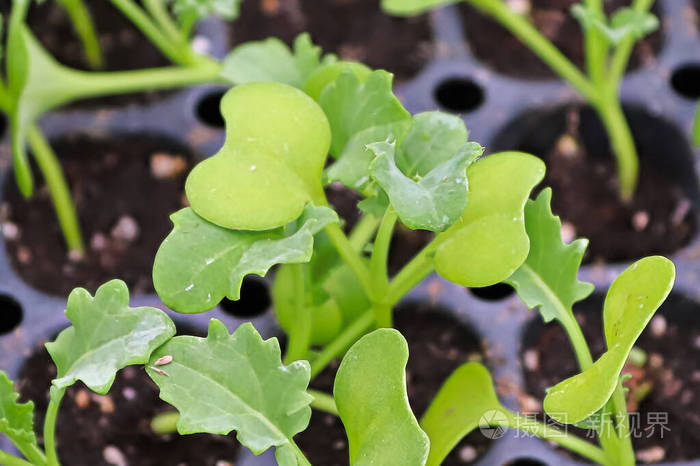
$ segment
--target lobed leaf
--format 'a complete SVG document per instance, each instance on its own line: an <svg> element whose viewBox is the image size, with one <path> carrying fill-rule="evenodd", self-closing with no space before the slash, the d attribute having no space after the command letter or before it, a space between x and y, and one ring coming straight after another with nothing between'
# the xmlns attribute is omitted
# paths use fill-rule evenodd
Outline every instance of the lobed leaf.
<svg viewBox="0 0 700 466"><path fill-rule="evenodd" d="M475 362L469 362L456 369L444 383L431 403L420 422L421 426L430 439L430 451L427 461L428 466L439 465L460 441L485 420L489 421L493 417L504 417L508 415L508 410L501 405L495 392L490 374L484 366Z"/></svg>
<svg viewBox="0 0 700 466"><path fill-rule="evenodd" d="M416 421L408 402L406 390L405 369L408 358L408 345L399 332L393 329L379 329L363 337L354 344L343 358L335 380L334 395L340 417L345 427L349 444L350 464L357 465L375 464L404 466L425 464L429 448L429 440Z"/></svg>
<svg viewBox="0 0 700 466"><path fill-rule="evenodd" d="M538 307L544 321L548 322L553 319L564 320L573 318L572 306L577 302L583 300L593 292L594 287L591 283L581 282L576 278L588 241L581 238L569 244L562 243L561 235L561 223L558 216L553 215L550 207L552 192L551 188L546 188L539 195L535 201L529 200L525 207L525 226L530 242L530 249L526 261L505 281L515 288L520 298L530 309Z"/></svg>
<svg viewBox="0 0 700 466"><path fill-rule="evenodd" d="M186 180L186 194L192 208L202 218L225 228L262 231L280 227L299 217L308 202L323 204L324 198L321 182L321 176L330 141L330 131L327 120L320 107L303 92L288 85L270 82L258 82L239 85L226 93L222 101L222 114L226 122L226 142L217 154L199 163L192 171Z"/></svg>
<svg viewBox="0 0 700 466"><path fill-rule="evenodd" d="M411 16L426 12L426 11L459 1L459 0L381 0L381 8L388 14L399 16Z"/></svg>
<svg viewBox="0 0 700 466"><path fill-rule="evenodd" d="M303 88L305 92L317 102L319 102L324 89L330 84L336 81L340 75L345 72L349 72L355 76L360 82L364 82L372 71L368 66L358 62L342 61L335 61L334 57L327 55L325 60L323 66L316 68L307 78Z"/></svg>
<svg viewBox="0 0 700 466"><path fill-rule="evenodd" d="M34 429L34 402L18 403L19 393L15 392L13 383L4 371L0 370L0 433L5 435L19 448L23 450L25 446L37 446L37 441Z"/></svg>
<svg viewBox="0 0 700 466"><path fill-rule="evenodd" d="M220 227L201 218L190 208L182 209L171 216L174 226L173 230L162 243L155 257L153 275L155 289L165 304L177 312L194 313L203 312L213 308L226 296L235 300L239 299L241 283L245 275L253 273L263 277L274 264L308 262L312 256L314 240L312 236L329 223L338 221L337 215L330 208L308 205L298 220L298 227L259 232L242 230L232 230Z"/></svg>
<svg viewBox="0 0 700 466"><path fill-rule="evenodd" d="M234 48L224 59L221 73L224 78L235 84L242 84L252 82L270 81L285 84L303 89L308 78L319 68L335 60L334 56L327 56L321 61L321 49L313 44L308 33L302 33L295 39L293 51L280 39L272 37L261 41L247 42Z"/></svg>
<svg viewBox="0 0 700 466"><path fill-rule="evenodd" d="M435 269L444 278L464 286L475 287L489 286L504 280L523 264L528 255L530 242L525 227L523 210L532 188L540 182L545 172L544 163L535 156L519 152L504 152L484 157L468 167L466 176L469 181L468 203L459 220L452 227L436 236Z"/></svg>
<svg viewBox="0 0 700 466"><path fill-rule="evenodd" d="M293 436L305 429L309 422L311 411L309 404L312 398L306 391L310 378L310 367L307 361L298 361L286 366L282 365L279 344L276 338L263 340L250 323L242 324L231 336L221 321L212 318L207 337L177 336L158 349L151 358L151 365L166 354L172 357L171 362L158 368L165 373L147 368L148 374L160 388L160 397L175 407L181 413L176 427L180 434L202 433L227 434L233 430L237 430L237 440L257 455L271 447L276 447L278 462L283 465L296 465Z"/></svg>
<svg viewBox="0 0 700 466"><path fill-rule="evenodd" d="M559 383L549 390L544 400L543 407L550 417L564 423L578 423L597 412L609 400L619 381L620 373L635 342L656 311L671 291L675 277L675 267L671 261L661 256L650 256L635 262L618 276L609 289L604 304L604 326L607 350L593 365L584 371Z"/></svg>
<svg viewBox="0 0 700 466"><path fill-rule="evenodd" d="M175 334L175 326L168 316L160 310L152 307L129 308L129 294L125 283L119 280L112 280L99 287L93 298L86 289L77 288L72 291L67 302L66 316L73 325L62 331L54 342L46 343L46 347L57 367L57 376L53 381L53 385L61 390L80 380L92 390L102 395L108 392L115 378L117 371L129 365L144 364L148 361L153 350L162 344Z"/></svg>
<svg viewBox="0 0 700 466"><path fill-rule="evenodd" d="M456 222L466 207L468 188L466 169L482 152L481 146L475 143L466 143L450 158L433 168L417 181L406 176L397 166L395 157L396 147L395 143L379 142L368 146L377 155L369 168L372 177L388 196L391 204L404 224L413 229L422 229L437 232L443 231Z"/></svg>
<svg viewBox="0 0 700 466"><path fill-rule="evenodd" d="M351 71L345 71L332 83L326 86L321 95L320 103L329 121L332 137L330 153L337 158L341 156L350 139L358 133L372 127L386 127L389 132L397 124L410 120L411 116L403 107L392 91L392 85L393 75L383 70L373 71L364 81ZM381 138L370 142L378 142Z"/></svg>

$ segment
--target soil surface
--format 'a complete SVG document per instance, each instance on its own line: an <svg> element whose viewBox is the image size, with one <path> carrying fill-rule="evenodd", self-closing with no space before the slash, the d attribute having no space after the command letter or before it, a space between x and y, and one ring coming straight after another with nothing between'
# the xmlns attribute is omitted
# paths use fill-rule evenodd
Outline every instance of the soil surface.
<svg viewBox="0 0 700 466"><path fill-rule="evenodd" d="M446 378L458 367L467 360L483 360L483 349L477 337L467 328L443 312L418 305L413 305L398 309L395 318L395 326L404 336L408 342L410 355L407 367L407 385L409 401L416 417L420 418ZM326 466L347 465L348 461L347 438L341 421L337 417L314 411L308 429L296 437L297 442L312 464L317 464ZM468 436L456 447L443 464L448 465L470 465L485 452L489 445L489 440L477 431ZM338 366L337 362L319 375L312 383L312 387L330 394Z"/></svg>
<svg viewBox="0 0 700 466"><path fill-rule="evenodd" d="M321 46L325 53L334 53L347 60L360 61L372 68L386 69L396 74L397 80L409 79L418 73L434 53L431 30L428 15L409 18L398 18L382 13L379 7L379 0L325 0L321 9L318 0L245 0L241 7L241 15L231 27L231 42L235 45L248 41L277 37L291 45L297 35L305 31L309 32L314 43Z"/></svg>
<svg viewBox="0 0 700 466"><path fill-rule="evenodd" d="M170 62L109 0L91 0L86 2L92 16L103 55L103 71L115 71L167 66ZM82 43L78 38L64 9L56 2L32 2L27 21L32 31L47 50L60 62L71 67L86 70L91 70L84 55ZM161 98L169 93L165 91L151 91L123 96L113 96L76 102L72 107L122 106L128 104L145 104Z"/></svg>
<svg viewBox="0 0 700 466"><path fill-rule="evenodd" d="M627 364L623 372L632 374L633 378L625 382L632 392L640 395L651 386L651 391L638 403L628 402L633 430L633 443L639 460L668 461L681 461L695 459L700 457L700 358L700 324L697 305L672 295L658 312L635 345L647 353L648 362L641 368ZM555 323L543 327L538 321L526 337L522 354L527 393L540 401L545 397L545 389L578 372L574 353L562 327ZM602 297L598 296L577 307L577 317L595 358L599 357L605 349L601 319Z"/></svg>
<svg viewBox="0 0 700 466"><path fill-rule="evenodd" d="M56 431L56 439L59 457L64 466L111 466L117 464L127 464L131 466L161 466L166 465L191 466L221 466L234 464L239 446L233 435L225 436L202 434L180 436L176 434L157 435L150 430L150 421L155 415L173 410L169 405L159 399L157 387L140 366L130 366L119 372L109 393L104 396L97 395L80 382L68 389L61 405ZM35 426L42 426L48 402L51 379L55 376L55 368L46 350L42 349L29 358L19 377L18 388L21 394L21 401L32 400L35 404Z"/></svg>
<svg viewBox="0 0 700 466"><path fill-rule="evenodd" d="M10 173L3 194L4 203L0 212L0 219L3 223L9 257L14 268L29 285L48 293L64 297L76 286L82 286L93 292L101 284L115 277L125 280L133 294L153 291L151 276L154 257L161 242L173 227L168 216L183 206L184 182L189 164L195 158L186 148L169 140L147 135L95 138L74 134L52 144L63 167L77 208L86 248L86 256L80 260L72 260L68 255L48 192L36 169L38 187L34 197L26 201L21 195Z"/></svg>
<svg viewBox="0 0 700 466"><path fill-rule="evenodd" d="M467 4L460 4L459 9L472 52L490 67L499 72L519 78L541 79L556 77L549 67L509 32L494 21ZM585 61L580 23L570 13L570 8L579 0L530 0L519 3L531 6L528 15L536 28L578 66L582 67ZM662 47L662 33L658 30L637 43L630 58L628 70L634 69L654 59ZM608 14L620 8L629 6L629 0L604 0L604 7ZM658 7L651 10L658 15Z"/></svg>
<svg viewBox="0 0 700 466"><path fill-rule="evenodd" d="M523 140L507 148L521 150L542 157L547 165L547 173L540 187L549 186L553 188L552 207L554 214L561 216L567 242L577 236L590 239L586 260L605 261L633 260L646 255L672 253L689 242L695 231L696 224L690 190L697 189L697 181L687 176L693 172L692 159L685 160L684 147L669 148L671 155L659 146L659 142L675 136L676 132L647 118L640 126L640 116L633 116L632 127L640 162L638 187L631 202L623 203L619 197L616 162L604 132L592 110L571 108L560 119L545 117L536 124L522 126ZM675 144L683 144L681 138Z"/></svg>

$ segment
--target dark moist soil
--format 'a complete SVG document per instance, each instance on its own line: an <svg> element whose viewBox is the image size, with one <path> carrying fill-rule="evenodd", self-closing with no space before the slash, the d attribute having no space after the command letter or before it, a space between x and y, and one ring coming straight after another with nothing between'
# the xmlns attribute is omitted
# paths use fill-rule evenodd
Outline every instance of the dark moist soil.
<svg viewBox="0 0 700 466"><path fill-rule="evenodd" d="M325 0L320 8L318 0L245 0L242 5L240 18L231 26L231 42L234 46L247 41L277 37L291 45L297 35L305 31L309 32L314 43L321 46L325 53L334 53L345 59L362 62L372 68L386 69L396 74L397 80L406 80L417 74L434 53L430 23L427 14L411 18L398 18L382 13L379 7L379 0Z"/></svg>
<svg viewBox="0 0 700 466"><path fill-rule="evenodd" d="M103 397L87 389L81 382L68 389L61 405L56 431L58 453L62 463L67 466L108 466L116 464L127 464L131 466L159 466L168 465L217 466L234 464L239 444L232 435L226 436L199 434L180 436L176 434L156 435L150 429L150 421L156 415L173 409L158 398L158 387L153 383L141 367L131 366L119 372L109 393ZM48 402L51 380L55 375L55 368L47 352L43 348L29 358L19 377L18 386L22 401L32 400L35 404L35 426L42 426Z"/></svg>
<svg viewBox="0 0 700 466"><path fill-rule="evenodd" d="M460 4L459 9L472 52L490 67L499 72L519 78L541 79L555 77L550 68L509 32L489 17L482 14L467 4ZM556 45L561 52L581 68L585 61L580 23L570 13L570 7L580 0L529 0L531 7L529 16L535 27ZM663 40L661 31L657 30L636 44L630 58L628 70L636 68L654 59L661 48ZM629 6L629 0L604 0L604 7L608 14L620 8ZM658 8L653 6L652 11L658 15Z"/></svg>
<svg viewBox="0 0 700 466"><path fill-rule="evenodd" d="M395 327L401 332L408 342L410 354L407 369L407 385L409 401L417 419L421 417L444 381L455 369L468 360L483 360L483 349L477 337L467 328L444 312L419 305L413 305L398 310L395 316ZM314 411L308 428L296 437L297 442L312 464L328 466L348 465L347 438L341 421L337 417ZM489 440L477 431L464 438L448 457L443 464L448 465L472 465L476 458L482 455L489 446ZM330 393L338 366L337 361L317 377L312 383L311 387Z"/></svg>
<svg viewBox="0 0 700 466"><path fill-rule="evenodd" d="M636 413L630 418L639 438L633 438L633 445L640 461L656 457L655 461L660 461L659 455L663 452L663 461L684 461L700 458L700 339L700 328L698 324L696 307L688 307L685 311L685 321L675 321L660 310L635 345L647 352L648 361L642 369L628 365L622 372L632 374L633 378L626 382L632 393L640 391L635 387L651 384L652 390L637 406L633 402L628 404L628 411ZM562 327L554 323L543 327L537 322L534 327L542 330L538 337L526 337L523 354L523 363L527 393L540 401L544 398L546 389L577 373L578 369L573 350ZM599 357L605 349L601 321L602 298L598 298L590 307L586 306L576 315L595 358ZM661 414L654 423L654 413L668 413L666 421ZM675 305L673 297L663 307ZM666 426L662 436L660 423ZM584 431L572 429L580 433Z"/></svg>
<svg viewBox="0 0 700 466"><path fill-rule="evenodd" d="M167 66L171 63L160 52L122 13L107 0L90 0L85 1L92 16L104 59L104 71L118 71ZM33 2L28 14L27 21L32 31L47 50L60 62L68 66L84 70L91 70L83 53L82 43L78 38L67 15L57 2ZM150 91L140 93L91 99L77 102L71 106L77 108L108 106L123 106L129 104L148 104L170 93L165 91Z"/></svg>
<svg viewBox="0 0 700 466"><path fill-rule="evenodd" d="M541 153L535 146L522 145L519 149L542 156L547 165L547 172L541 186L549 186L553 188L552 209L554 213L561 216L570 237L584 237L590 240L587 252L587 261L618 261L631 260L651 254L669 254L679 249L690 241L695 231L695 222L692 212L692 204L680 184L680 177L669 176L645 161L659 157L654 148L637 143L640 165L639 180L635 195L630 203L623 203L619 196L615 159L606 142L598 143L589 152L579 137L576 129L570 129L558 139L548 153ZM683 170L669 162L667 170ZM656 128L647 128L652 134Z"/></svg>
<svg viewBox="0 0 700 466"><path fill-rule="evenodd" d="M151 270L157 248L172 228L169 215L183 206L184 181L190 162L194 160L193 154L180 145L169 140L147 135L95 138L82 135L74 135L55 142L53 146L65 171L78 212L86 248L86 256L78 261L69 258L48 192L41 179L37 179L38 189L33 198L27 201L21 195L10 172L3 194L5 201L0 212L1 220L17 227L13 237L6 238L8 255L14 268L29 285L48 293L65 297L73 287L82 286L93 292L100 284L117 277L125 281L133 293L152 292ZM162 171L156 179L156 168Z"/></svg>

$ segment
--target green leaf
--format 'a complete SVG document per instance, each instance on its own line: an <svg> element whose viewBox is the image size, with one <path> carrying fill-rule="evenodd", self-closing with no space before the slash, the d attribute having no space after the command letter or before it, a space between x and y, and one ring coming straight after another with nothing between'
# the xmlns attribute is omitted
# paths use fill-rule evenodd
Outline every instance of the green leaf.
<svg viewBox="0 0 700 466"><path fill-rule="evenodd" d="M333 57L327 55L325 60L323 66L316 68L308 77L304 85L304 91L317 102L320 102L321 95L326 86L336 81L338 77L346 71L354 74L360 82L364 82L373 70L361 63L346 61L334 61Z"/></svg>
<svg viewBox="0 0 700 466"><path fill-rule="evenodd" d="M457 2L459 0L381 0L381 8L388 14L399 16L412 16L446 5Z"/></svg>
<svg viewBox="0 0 700 466"><path fill-rule="evenodd" d="M53 385L60 389L65 388L80 380L92 390L102 395L108 392L115 378L117 371L129 365L144 364L149 360L152 351L175 334L175 326L168 316L160 310L152 307L129 308L129 292L125 283L119 280L112 280L99 287L94 297L84 288L76 288L71 292L67 304L66 315L73 325L62 331L54 342L46 343L46 347L57 367L57 378L53 380Z"/></svg>
<svg viewBox="0 0 700 466"><path fill-rule="evenodd" d="M399 465L404 466L425 464L429 448L429 440L418 424L409 405L406 390L405 368L408 358L408 345L399 332L393 329L379 329L363 337L355 343L345 355L338 370L334 386L334 396L340 417L345 427L349 443L350 465Z"/></svg>
<svg viewBox="0 0 700 466"><path fill-rule="evenodd" d="M368 146L374 143L384 141L400 141L408 131L411 125L411 120L399 120L385 125L369 127L353 135L348 141L339 157L326 171L326 176L329 182L339 181L351 189L363 191L366 196L375 194L368 187L371 181L369 167L376 155Z"/></svg>
<svg viewBox="0 0 700 466"><path fill-rule="evenodd" d="M234 84L240 84L261 81L270 81L285 84L303 89L308 77L324 64L336 59L330 55L321 62L321 49L313 44L308 33L302 33L295 39L293 52L284 42L276 38L269 38L265 40L247 42L234 48L223 61L222 76Z"/></svg>
<svg viewBox="0 0 700 466"><path fill-rule="evenodd" d="M404 174L410 177L417 175L424 176L436 167L452 158L456 152L462 148L468 139L468 131L461 117L437 111L417 113L413 118L413 123L410 130L402 140L396 154L396 164Z"/></svg>
<svg viewBox="0 0 700 466"><path fill-rule="evenodd" d="M377 156L370 166L371 176L387 194L392 205L403 223L411 229L422 229L437 232L443 231L455 223L464 211L467 204L468 185L466 169L483 151L478 143L466 143L450 158L433 168L418 181L408 178L396 164L395 155L396 143L380 142L368 146Z"/></svg>
<svg viewBox="0 0 700 466"><path fill-rule="evenodd" d="M174 0L173 5L174 12L180 17L193 15L198 20L213 15L217 16L228 21L232 21L239 17L241 0Z"/></svg>
<svg viewBox="0 0 700 466"><path fill-rule="evenodd" d="M658 18L652 13L645 11L639 11L633 8L627 7L618 9L611 17L609 24L605 16L581 4L574 4L571 9L572 14L581 24L585 28L592 28L600 32L605 39L612 45L617 45L630 36L637 40L658 29L659 23Z"/></svg>
<svg viewBox="0 0 700 466"><path fill-rule="evenodd" d="M373 71L363 82L355 73L346 70L332 83L326 86L321 95L320 102L330 124L332 137L330 153L336 157L340 157L349 140L356 134L374 126L385 126L395 124L403 120L410 120L411 116L403 107L392 91L392 85L393 75L383 70Z"/></svg>
<svg viewBox="0 0 700 466"><path fill-rule="evenodd" d="M226 122L226 142L217 154L199 163L189 175L186 184L186 193L191 206L198 215L215 224L226 228L248 230L268 230L282 226L299 217L308 201L323 204L325 199L321 183L321 176L330 141L330 130L324 113L314 101L300 90L287 85L270 82L259 82L240 85L228 91L222 101L222 114Z"/></svg>
<svg viewBox="0 0 700 466"><path fill-rule="evenodd" d="M588 369L559 383L548 391L543 404L545 411L553 418L564 423L576 423L582 421L596 412L609 400L619 381L620 373L631 349L639 336L656 311L671 291L675 277L675 267L671 261L661 256L651 256L640 260L633 264L620 274L610 287L604 303L604 328L608 350Z"/></svg>
<svg viewBox="0 0 700 466"><path fill-rule="evenodd" d="M151 358L151 365L161 357L167 355L173 356L171 362L158 368L160 372L147 367L148 374L160 388L160 397L175 407L181 413L177 425L179 434L201 433L227 434L233 430L237 430L237 440L258 455L272 446L277 448L277 459L282 464L295 464L293 436L305 429L309 422L311 411L309 404L312 398L306 391L310 377L310 367L307 361L297 361L287 366L282 365L279 344L275 337L264 341L250 323L242 324L231 336L221 321L212 318L207 337L177 336L156 351Z"/></svg>
<svg viewBox="0 0 700 466"><path fill-rule="evenodd" d="M469 183L468 204L460 219L451 227L436 237L435 269L440 275L453 282L470 287L488 286L502 281L509 277L527 258L530 244L524 222L524 206L533 187L541 181L545 172L544 163L535 156L518 152L504 152L484 157L468 167L467 176Z"/></svg>
<svg viewBox="0 0 700 466"><path fill-rule="evenodd" d="M488 420L495 417L509 417L509 411L501 405L495 392L490 374L484 366L475 362L470 362L461 366L450 375L434 398L420 422L421 426L430 439L430 452L426 465L431 466L441 464L450 452L459 442L463 438L480 425L482 418Z"/></svg>
<svg viewBox="0 0 700 466"><path fill-rule="evenodd" d="M177 312L192 313L203 312L213 308L226 296L235 300L239 299L241 283L245 275L252 273L264 276L272 265L283 263L301 263L310 261L313 249L313 235L329 223L338 221L337 215L330 208L308 205L298 220L298 227L259 232L242 230L232 230L220 227L201 218L190 208L182 209L171 216L174 227L157 252L154 263L153 278L155 289L165 304Z"/></svg>
<svg viewBox="0 0 700 466"><path fill-rule="evenodd" d="M13 383L4 371L0 370L0 434L5 434L18 448L23 449L27 446L36 446L37 442L34 430L34 405L31 401L24 403L18 403L19 394L14 391Z"/></svg>
<svg viewBox="0 0 700 466"><path fill-rule="evenodd" d="M505 281L515 288L520 298L530 309L538 306L545 323L554 319L565 320L573 318L572 306L577 302L583 300L593 292L594 287L591 283L581 282L576 278L588 241L581 238L567 245L561 239L561 223L558 216L552 214L550 205L552 193L551 188L546 188L539 195L536 200L527 202L525 209L525 226L530 242L530 250L526 261Z"/></svg>

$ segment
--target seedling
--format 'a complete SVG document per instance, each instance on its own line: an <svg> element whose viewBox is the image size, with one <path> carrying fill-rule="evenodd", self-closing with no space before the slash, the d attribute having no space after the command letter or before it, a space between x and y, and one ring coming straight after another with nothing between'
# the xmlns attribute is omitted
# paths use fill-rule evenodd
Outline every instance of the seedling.
<svg viewBox="0 0 700 466"><path fill-rule="evenodd" d="M460 438L475 427L485 410L502 410L497 425L512 426L521 418L500 405L485 367L469 362L450 377L419 424L409 407L405 384L406 342L392 326L392 307L432 271L467 288L486 286L505 281L513 285L526 305L539 307L545 320L558 319L570 335L583 372L555 386L543 403L555 420L589 423L591 415L620 416L614 428L592 423L599 432L601 448L537 422L517 427L550 439L605 466L634 464L626 432L624 394L619 381L623 364L637 337L672 287L674 266L661 256L642 259L622 274L610 288L604 311L608 352L594 363L570 308L593 290L576 278L586 241L564 245L559 237L560 222L549 211L550 190L544 190L535 201L528 201L532 189L544 177L544 165L537 157L517 152L496 153L480 159L481 146L469 141L462 119L436 111L410 115L392 92L392 74L323 56L303 35L292 50L270 40L234 50L225 67L238 60L237 79L255 78L226 92L220 107L226 123L226 142L218 153L197 165L187 178L186 191L190 206L172 214L173 228L156 255L153 272L154 286L165 304L182 314L212 310L224 297L238 300L243 277L252 273L262 276L278 264L273 291L275 311L289 339L284 360L276 338L264 341L249 322L230 334L222 322L212 319L207 337L176 336L172 322L157 308L128 308L128 293L122 281L108 282L92 297L83 289L74 290L68 300L67 315L73 324L47 347L58 367L44 430L45 454L39 450L31 425L31 405L18 405L9 381L4 381L0 427L33 464L58 465L53 428L64 389L79 379L99 394L108 391L117 370L129 364L143 364L165 400L179 410L176 427L180 434L237 432L238 441L257 455L274 446L279 465L309 465L293 438L309 424L311 408L339 415L347 431L351 464L438 465ZM435 238L392 278L386 268L393 230L399 220L408 228L432 231ZM339 217L326 200L323 185L336 180L359 193L363 216L347 235ZM307 389L310 380L344 353L332 395ZM284 73L252 66L265 60L245 62L240 56L266 56L272 50L285 60ZM172 412L166 419L154 419L153 427L161 432L175 422ZM27 466L24 460L3 452L0 462ZM328 153L336 160L327 166Z"/></svg>
<svg viewBox="0 0 700 466"><path fill-rule="evenodd" d="M83 0L57 0L57 2L66 12L78 37L82 43L84 56L89 66L93 69L99 69L103 67L104 63L100 45L89 10Z"/></svg>
<svg viewBox="0 0 700 466"><path fill-rule="evenodd" d="M176 3L180 26L176 29L174 19L168 15L161 0L147 1L150 15L130 0L114 0L114 4L142 30L177 66L144 70L117 72L84 72L61 65L43 49L24 23L29 0L18 0L13 3L5 50L7 67L6 79L0 82L0 108L10 119L14 171L19 189L27 197L32 195L34 187L33 179L25 149L25 140L29 143L50 192L69 251L78 256L82 255L84 247L74 205L56 156L34 122L47 111L79 99L154 89L165 89L205 82L216 82L220 80L221 65L213 59L195 52L188 44L193 25L205 14L217 13L233 19L237 13L237 2ZM68 0L69 5L77 6L81 1Z"/></svg>
<svg viewBox="0 0 700 466"><path fill-rule="evenodd" d="M566 57L542 34L536 29L528 18L512 10L504 0L462 0L468 3L503 26L522 42L557 74L571 85L597 112L607 132L617 163L619 189L622 201L632 200L638 180L639 162L633 138L621 106L619 89L634 43L658 28L660 22L649 10L654 0L633 0L631 6L619 9L608 18L604 13L602 0L585 0L573 6L572 13L580 23L584 34L584 45L586 60L586 70L585 74ZM449 3L456 3L460 0L382 0L382 7L387 13L402 16L415 15Z"/></svg>

